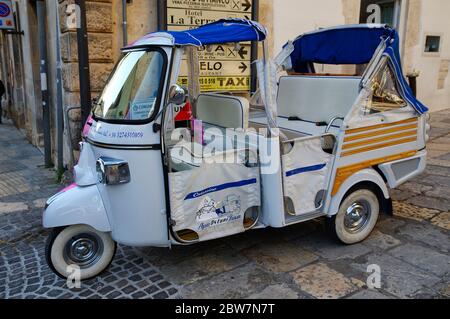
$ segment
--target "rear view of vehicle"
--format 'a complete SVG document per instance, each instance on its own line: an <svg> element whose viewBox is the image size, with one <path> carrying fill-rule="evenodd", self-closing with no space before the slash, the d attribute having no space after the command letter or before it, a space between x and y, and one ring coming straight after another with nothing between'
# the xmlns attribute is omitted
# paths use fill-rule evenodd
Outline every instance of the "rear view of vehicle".
<svg viewBox="0 0 450 319"><path fill-rule="evenodd" d="M353 244L364 240L373 230L380 212L392 210L389 191L422 173L426 165L426 144L430 130L428 109L415 98L403 75L400 60L398 35L395 30L383 25L347 25L307 33L288 43L281 54L282 65L288 74L279 78L278 99L278 125L286 137L283 143L283 158L285 205L293 220L306 219L324 214L329 217L330 230L344 243ZM332 73L316 72L318 67L328 66Z"/></svg>

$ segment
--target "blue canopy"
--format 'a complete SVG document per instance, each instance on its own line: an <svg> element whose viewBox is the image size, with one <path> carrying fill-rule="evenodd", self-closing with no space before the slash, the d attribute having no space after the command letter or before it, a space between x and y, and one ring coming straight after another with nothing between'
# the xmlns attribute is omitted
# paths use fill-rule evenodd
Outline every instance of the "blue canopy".
<svg viewBox="0 0 450 319"><path fill-rule="evenodd" d="M175 41L175 45L191 45L200 46L212 44L219 44L236 42L255 41L262 41L266 39L267 31L264 27L257 22L243 19L221 19L221 20L205 25L195 29L183 31L166 31L174 37Z"/></svg>
<svg viewBox="0 0 450 319"><path fill-rule="evenodd" d="M224 19L205 25L199 27L195 29L180 31L164 31L148 34L123 49L128 49L137 46L148 45L152 43L152 39L159 37L163 37L170 41L171 45L188 46L201 46L213 44L220 44L237 42L256 41L262 41L266 39L267 31L262 25L254 21L242 19L233 19Z"/></svg>
<svg viewBox="0 0 450 319"><path fill-rule="evenodd" d="M402 71L401 62L399 51L399 38L397 32L386 25L368 24L362 24L358 25L348 25L323 29L301 35L293 41L294 50L291 54L292 69L296 72L303 73L309 73L311 63L328 64L366 64L370 62L375 52L383 40L385 41L386 47L384 54L389 56L393 64L400 88L404 96L416 110L420 115L428 111L428 110L421 102L417 100L405 79Z"/></svg>
<svg viewBox="0 0 450 319"><path fill-rule="evenodd" d="M369 62L383 38L389 37L395 39L394 44L398 52L398 36L396 31L384 25L374 25L362 24L360 25L349 25L323 29L301 35L293 42L295 49L291 56L293 67L296 72L303 72L309 63L332 64L365 64Z"/></svg>

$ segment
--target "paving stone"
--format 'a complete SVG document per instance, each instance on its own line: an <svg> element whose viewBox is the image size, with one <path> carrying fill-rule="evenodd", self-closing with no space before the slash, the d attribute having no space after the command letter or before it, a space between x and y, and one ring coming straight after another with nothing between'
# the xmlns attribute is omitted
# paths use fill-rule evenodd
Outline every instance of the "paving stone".
<svg viewBox="0 0 450 319"><path fill-rule="evenodd" d="M391 197L393 201L404 201L415 196L416 196L416 194L398 189L391 189L390 192Z"/></svg>
<svg viewBox="0 0 450 319"><path fill-rule="evenodd" d="M264 287L275 283L273 276L264 270L263 270L250 264L245 266L207 278L181 288L181 297L189 299L240 299L262 290Z"/></svg>
<svg viewBox="0 0 450 319"><path fill-rule="evenodd" d="M418 196L416 196L411 198L407 200L407 203L417 206L441 211L449 211L450 209L450 200L443 198L434 198L422 195Z"/></svg>
<svg viewBox="0 0 450 319"><path fill-rule="evenodd" d="M143 288L147 287L152 284L147 280L143 279L145 280L143 280L139 282L134 284L139 288ZM165 281L163 282L168 284L168 286L170 286L173 284L166 282L168 281Z"/></svg>
<svg viewBox="0 0 450 319"><path fill-rule="evenodd" d="M119 278L115 277L117 276L111 275L105 278L104 279L105 282L107 283L111 283L117 280Z"/></svg>
<svg viewBox="0 0 450 319"><path fill-rule="evenodd" d="M394 212L395 216L405 218L412 219L417 221L430 220L440 213L440 211L426 208L419 207L405 203L397 202L393 203Z"/></svg>
<svg viewBox="0 0 450 319"><path fill-rule="evenodd" d="M444 212L434 217L431 221L432 224L446 230L450 230L450 213L448 212Z"/></svg>
<svg viewBox="0 0 450 319"><path fill-rule="evenodd" d="M410 223L402 227L398 230L398 234L405 236L412 240L424 243L430 246L437 248L443 252L448 253L450 250L450 242L448 232L445 231L430 224L425 223L417 224Z"/></svg>
<svg viewBox="0 0 450 319"><path fill-rule="evenodd" d="M389 235L385 234L378 230L374 230L370 236L369 238L364 241L364 244L373 247L383 250L389 249L399 245L401 244L401 241Z"/></svg>
<svg viewBox="0 0 450 319"><path fill-rule="evenodd" d="M319 258L309 251L303 249L298 245L297 245L283 241L276 241L274 242L267 242L248 249L243 252L246 256L254 261L259 265L273 272L278 273L288 272L299 268L315 261Z"/></svg>
<svg viewBox="0 0 450 319"><path fill-rule="evenodd" d="M445 151L443 152L445 152L443 156L442 154L439 158L441 160L450 161L450 152L447 151L449 150ZM439 143L437 140L436 143Z"/></svg>
<svg viewBox="0 0 450 319"><path fill-rule="evenodd" d="M386 234L390 234L391 235L395 234L397 229L398 229L406 224L406 221L402 219L382 216L375 227L375 229L380 231Z"/></svg>
<svg viewBox="0 0 450 319"><path fill-rule="evenodd" d="M367 260L364 264L352 263L351 266L359 270L363 273L367 273L367 266L372 265L378 265L381 270L381 289L391 294L401 298L407 298L423 287L433 285L439 282L439 278L398 259L385 254L380 253L368 256Z"/></svg>
<svg viewBox="0 0 450 319"><path fill-rule="evenodd" d="M423 180L423 176L422 174L421 178L401 185L397 189L408 193L413 196L416 195L424 194L424 192L429 191L433 189L433 184L428 184Z"/></svg>
<svg viewBox="0 0 450 319"><path fill-rule="evenodd" d="M46 292L50 290L50 288L48 287L44 287L40 288L37 292L36 290L36 294L42 295L46 293Z"/></svg>
<svg viewBox="0 0 450 319"><path fill-rule="evenodd" d="M83 290L80 294L79 293L80 297L89 297L94 294L94 291L93 291L89 289L87 289Z"/></svg>
<svg viewBox="0 0 450 319"><path fill-rule="evenodd" d="M143 291L139 291L137 292L132 294L131 297L135 299L139 299L144 297L147 296L146 293L142 292Z"/></svg>
<svg viewBox="0 0 450 319"><path fill-rule="evenodd" d="M433 197L431 198L445 199L450 198L450 187L446 186L434 186L432 189L423 193L424 196Z"/></svg>
<svg viewBox="0 0 450 319"><path fill-rule="evenodd" d="M420 246L409 244L404 245L394 249L389 252L391 255L409 263L421 269L434 274L439 277L441 277L447 274L450 274L450 256L442 254Z"/></svg>
<svg viewBox="0 0 450 319"><path fill-rule="evenodd" d="M15 212L24 211L28 210L28 205L25 204L27 203L20 202L16 203L12 203L0 202L0 214L12 213ZM0 188L0 198L2 194Z"/></svg>
<svg viewBox="0 0 450 319"><path fill-rule="evenodd" d="M57 297L64 293L64 291L57 289L53 289L51 290L47 293L47 297L48 296L52 298Z"/></svg>
<svg viewBox="0 0 450 319"><path fill-rule="evenodd" d="M120 289L123 288L128 285L128 281L125 279L123 279L121 280L115 284L116 287Z"/></svg>
<svg viewBox="0 0 450 319"><path fill-rule="evenodd" d="M10 289L9 293L12 299L13 298L17 298L19 297L18 294L21 294L23 289L21 288L23 287L20 287L16 288L18 287Z"/></svg>
<svg viewBox="0 0 450 319"><path fill-rule="evenodd" d="M102 295L106 295L112 291L114 290L114 288L110 286L106 286L104 287L99 290L98 289L98 293Z"/></svg>
<svg viewBox="0 0 450 319"><path fill-rule="evenodd" d="M432 165L428 165L426 169L426 172L429 174L434 175L438 175L443 176L450 177L450 169L449 167L445 167ZM445 147L449 148L449 145L445 145Z"/></svg>
<svg viewBox="0 0 450 319"><path fill-rule="evenodd" d="M33 292L39 289L40 285L29 285L25 288L24 293L28 293Z"/></svg>
<svg viewBox="0 0 450 319"><path fill-rule="evenodd" d="M134 275L130 277L129 276L129 280L136 282L141 280L143 278L139 275Z"/></svg>
<svg viewBox="0 0 450 319"><path fill-rule="evenodd" d="M272 285L267 287L260 292L255 293L246 298L249 299L273 299L271 300L280 299L280 300L287 299L299 299L300 297L298 293L292 289L286 284L275 284L277 285Z"/></svg>
<svg viewBox="0 0 450 319"><path fill-rule="evenodd" d="M161 287L159 288L164 289L172 285L168 282L166 281L164 281L160 283L159 282L158 287Z"/></svg>
<svg viewBox="0 0 450 319"><path fill-rule="evenodd" d="M167 290L167 292L170 296L174 295L178 292L177 289L173 288L171 288Z"/></svg>
<svg viewBox="0 0 450 319"><path fill-rule="evenodd" d="M256 245L264 241L264 239L260 236L266 234L267 229L259 229L249 232L247 232L233 236L229 238L222 240L223 243L231 247L236 252L243 250ZM258 236L255 235L257 232Z"/></svg>
<svg viewBox="0 0 450 319"><path fill-rule="evenodd" d="M323 258L330 260L350 259L354 259L360 256L367 254L371 252L371 248L367 246L361 244L353 245L345 245L338 242L327 233L318 233L313 236L306 237L296 241L295 243L299 246L309 250L315 254Z"/></svg>
<svg viewBox="0 0 450 319"><path fill-rule="evenodd" d="M316 298L325 299L335 299L344 297L356 291L357 287L353 285L350 279L345 277L344 275L330 268L325 263L317 263L305 267L296 271L291 274L295 283L296 283L301 290Z"/></svg>
<svg viewBox="0 0 450 319"><path fill-rule="evenodd" d="M232 249L222 245L220 248L212 250L206 250L200 254L193 256L189 259L176 264L167 264L159 268L166 277L171 278L171 281L180 284L188 284L200 279L231 270L232 269L244 264L248 261L246 258L238 254ZM151 278L152 281L155 281Z"/></svg>
<svg viewBox="0 0 450 319"><path fill-rule="evenodd" d="M145 289L145 292L148 294L152 294L159 290L159 288L155 285L153 286L151 286Z"/></svg>
<svg viewBox="0 0 450 319"><path fill-rule="evenodd" d="M143 273L143 277L149 277L157 273L156 272L155 270L148 270L144 272Z"/></svg>
<svg viewBox="0 0 450 319"><path fill-rule="evenodd" d="M118 298L121 294L121 292L117 291L115 291L111 293L107 295L106 294L106 298L110 299L114 299Z"/></svg>
<svg viewBox="0 0 450 319"><path fill-rule="evenodd" d="M159 281L163 279L163 276L162 276L158 274L159 275L157 275L150 277L150 281L154 282L154 283Z"/></svg>
<svg viewBox="0 0 450 319"><path fill-rule="evenodd" d="M450 284L447 284L446 286L441 289L440 290L439 292L443 297L450 298Z"/></svg>
<svg viewBox="0 0 450 319"><path fill-rule="evenodd" d="M388 299L393 299L390 297L385 295L378 291L374 290L364 289L348 297L348 299L358 299L363 300L361 299L370 300L375 300L379 299L383 300Z"/></svg>
<svg viewBox="0 0 450 319"><path fill-rule="evenodd" d="M164 291L160 291L162 292L159 292L156 294L152 296L152 298L157 299L166 299L170 296Z"/></svg>
<svg viewBox="0 0 450 319"><path fill-rule="evenodd" d="M122 289L122 292L126 294L130 294L138 289L130 285L129 285L127 286L126 287Z"/></svg>

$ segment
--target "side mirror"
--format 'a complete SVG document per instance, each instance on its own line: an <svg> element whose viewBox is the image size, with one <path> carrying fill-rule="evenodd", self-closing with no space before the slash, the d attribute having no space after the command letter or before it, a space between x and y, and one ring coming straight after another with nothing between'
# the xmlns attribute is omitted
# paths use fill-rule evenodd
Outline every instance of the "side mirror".
<svg viewBox="0 0 450 319"><path fill-rule="evenodd" d="M177 105L181 105L185 103L187 99L187 95L184 89L180 86L176 84L175 84L171 86L169 90L169 103Z"/></svg>

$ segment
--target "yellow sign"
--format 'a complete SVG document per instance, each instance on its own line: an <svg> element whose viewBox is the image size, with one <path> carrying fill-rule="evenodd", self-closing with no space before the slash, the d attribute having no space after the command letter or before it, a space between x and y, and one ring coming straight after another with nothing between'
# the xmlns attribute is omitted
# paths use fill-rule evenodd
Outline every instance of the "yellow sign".
<svg viewBox="0 0 450 319"><path fill-rule="evenodd" d="M202 92L213 91L250 91L251 61L251 43L241 43L235 45L231 44L217 45L210 45L199 49L200 86ZM225 18L234 18L251 19L253 1L249 0L167 0L167 29L171 31L177 31L194 28ZM181 68L179 83L183 85L187 85L187 62L184 58Z"/></svg>
<svg viewBox="0 0 450 319"><path fill-rule="evenodd" d="M218 92L227 91L236 91L240 92L250 89L250 76L217 76L211 77L206 76L198 78L203 92L214 91L220 91ZM188 86L188 78L184 76L180 76L178 79L178 84L184 86Z"/></svg>

